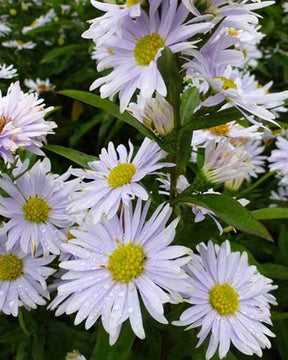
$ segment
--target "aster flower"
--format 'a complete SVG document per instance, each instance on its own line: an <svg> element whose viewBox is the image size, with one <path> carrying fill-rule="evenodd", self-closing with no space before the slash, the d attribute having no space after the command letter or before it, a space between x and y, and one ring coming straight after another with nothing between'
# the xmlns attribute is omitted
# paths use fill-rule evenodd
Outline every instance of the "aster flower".
<svg viewBox="0 0 288 360"><path fill-rule="evenodd" d="M180 246L170 246L175 236L175 229L179 220L177 218L166 227L167 222L173 210L167 205L161 203L149 220L145 221L149 206L147 202L142 210L142 203L139 199L133 213L131 206L124 205L120 219L116 216L109 220L104 218L101 224L93 225L88 231L71 231L75 238L69 243L62 246L71 253L79 257L79 259L61 263L60 267L69 271L62 278L65 282L58 287L58 295L49 307L53 309L58 308L56 315L76 313L75 325L86 319L85 328L89 329L101 315L103 326L110 336L110 344L113 345L117 340L123 323L128 319L135 334L141 339L145 337L139 300L140 295L147 310L152 317L160 323L167 324L164 314L163 304L174 300L174 292L188 291L192 289L186 282L187 275L181 268L189 259L190 249Z"/></svg>
<svg viewBox="0 0 288 360"><path fill-rule="evenodd" d="M288 202L288 186L284 187L280 187L276 190L278 191L271 191L270 198L272 200L274 200L284 202ZM271 206L277 206L273 204L272 204Z"/></svg>
<svg viewBox="0 0 288 360"><path fill-rule="evenodd" d="M18 247L7 251L3 248L3 243L7 242L6 236L1 236L0 240L0 312L9 315L18 316L18 308L24 306L29 309L35 309L39 305L45 305L47 301L43 298L49 299L49 293L47 289L46 280L54 271L53 269L45 266L51 262L54 258L53 256L41 257L35 258L28 254L26 256Z"/></svg>
<svg viewBox="0 0 288 360"><path fill-rule="evenodd" d="M42 93L51 92L55 89L55 86L51 83L49 79L43 80L42 80L39 78L38 77L35 81L32 79L25 79L24 83L27 88L29 88L29 92L37 92L38 94Z"/></svg>
<svg viewBox="0 0 288 360"><path fill-rule="evenodd" d="M273 285L271 280L261 275L255 266L249 266L247 253L231 252L230 244L227 240L221 246L215 245L210 241L207 247L203 242L196 247L200 255L193 254L191 260L186 269L190 276L190 283L196 288L188 302L194 305L182 313L179 321L172 323L178 326L185 326L189 325L188 329L201 326L201 330L198 335L199 341L197 347L201 345L210 333L210 339L206 355L207 360L211 359L219 345L219 355L220 359L224 358L228 352L231 344L244 354L262 356L262 349L272 346L267 336L275 336L264 324L271 324L270 304L277 305L275 297L268 292L278 287Z"/></svg>
<svg viewBox="0 0 288 360"><path fill-rule="evenodd" d="M39 149L46 140L46 135L54 133L53 130L57 125L53 122L45 121L44 118L47 113L53 109L53 107L45 108L44 100L38 98L37 94L26 94L22 92L18 81L10 85L6 96L2 96L0 92L0 155L6 162L13 162L13 154L18 148L22 147L38 155L44 155L44 153Z"/></svg>
<svg viewBox="0 0 288 360"><path fill-rule="evenodd" d="M13 182L5 173L0 181L0 188L6 192L8 197L1 197L0 214L9 220L0 230L1 234L8 232L9 237L8 241L5 245L8 250L12 249L15 244L19 244L24 253L30 252L34 255L37 251L43 251L45 255L49 253L60 254L60 247L62 242L66 239L60 229L71 227L74 223L67 209L69 203L68 196L75 190L78 185L78 179L67 181L70 175L70 170L61 176L50 174L51 166L50 160L46 158L42 161L39 161L28 171L18 178Z"/></svg>
<svg viewBox="0 0 288 360"><path fill-rule="evenodd" d="M204 53L202 50L198 51L192 49L185 52L195 58L183 66L187 69L187 76L193 80L193 78L202 79L203 83L199 90L205 94L211 87L216 94L210 96L201 103L202 106L209 107L213 107L217 105L234 106L252 123L260 126L259 122L256 121L253 116L277 124L274 120L277 116L270 110L282 106L288 97L288 91L276 93L269 93L267 88L260 86L253 75L248 73L244 74L228 65L229 59L234 59L226 52L227 57L223 60L225 64L221 65L221 56L219 62L215 63L214 54L214 50L212 47L209 52L207 49ZM270 82L267 87L271 86Z"/></svg>
<svg viewBox="0 0 288 360"><path fill-rule="evenodd" d="M271 152L271 155L269 159L268 159L270 163L270 171L276 171L280 180L280 184L285 186L288 185L288 140L285 138L281 136L280 135L277 139L276 144L276 149Z"/></svg>
<svg viewBox="0 0 288 360"><path fill-rule="evenodd" d="M18 75L17 72L17 71L14 67L14 65L8 65L8 66L4 63L5 64L0 64L0 79L10 79Z"/></svg>
<svg viewBox="0 0 288 360"><path fill-rule="evenodd" d="M194 146L205 145L205 143L211 141L211 140L220 141L225 137L231 139L232 142L236 140L244 141L248 141L250 139L257 140L261 139L263 134L258 131L259 127L255 125L247 127L246 128L235 121L207 129L203 130L197 130L193 132L192 142L191 145Z"/></svg>
<svg viewBox="0 0 288 360"><path fill-rule="evenodd" d="M100 87L101 98L112 97L116 94L119 93L121 111L124 111L129 103L131 98L136 90L140 89L140 95L146 99L152 97L154 91L165 97L167 92L166 86L157 66L157 63L162 51L165 47L169 48L173 53L176 53L192 47L193 42L189 41L193 36L207 31L211 28L211 24L207 23L184 23L188 15L188 11L182 3L178 8L178 2L174 0L162 2L161 10L150 11L149 17L143 9L141 15L135 19L128 17L122 25L122 36L110 36L103 46L98 47L94 55L98 60L98 71L110 68L114 69L109 74L96 80L91 86L90 91Z"/></svg>
<svg viewBox="0 0 288 360"><path fill-rule="evenodd" d="M102 149L99 160L89 163L90 170L74 170L75 175L91 180L90 182L84 183L81 190L73 195L73 202L70 208L73 213L82 210L90 208L90 212L93 217L95 222L99 221L103 214L111 218L117 213L121 202L128 205L131 199L137 197L147 201L149 196L146 190L139 182L146 176L152 174L158 169L169 166L174 166L174 164L162 162L159 162L168 155L154 142L145 138L137 153L133 159L134 147L129 141L129 152L123 145L119 145L116 151L112 142L109 143L108 150Z"/></svg>
<svg viewBox="0 0 288 360"><path fill-rule="evenodd" d="M36 19L28 26L23 27L22 32L24 34L25 34L34 29L37 28L41 27L51 22L51 21L56 15L55 11L52 9L50 10L49 10L47 14L43 15Z"/></svg>
<svg viewBox="0 0 288 360"><path fill-rule="evenodd" d="M196 189L203 184L207 183L210 184L220 184L233 181L244 178L254 169L253 165L248 162L249 154L246 152L244 147L235 147L230 143L229 139L224 139L217 143L213 140L206 144L205 151L205 157L204 164L200 172L197 176L194 183Z"/></svg>
<svg viewBox="0 0 288 360"><path fill-rule="evenodd" d="M1 19L0 22L0 37L1 37L5 36L11 32L11 29L5 24L1 22Z"/></svg>
<svg viewBox="0 0 288 360"><path fill-rule="evenodd" d="M23 50L30 50L35 48L37 44L31 41L25 42L24 42L21 40L9 40L11 41L6 41L2 43L3 46L9 48L14 48L18 50L18 51Z"/></svg>
<svg viewBox="0 0 288 360"><path fill-rule="evenodd" d="M163 97L157 93L155 98L150 99L146 100L138 96L138 100L137 103L130 103L128 110L137 120L156 133L163 136L168 135L173 130L174 126L174 111L172 105Z"/></svg>

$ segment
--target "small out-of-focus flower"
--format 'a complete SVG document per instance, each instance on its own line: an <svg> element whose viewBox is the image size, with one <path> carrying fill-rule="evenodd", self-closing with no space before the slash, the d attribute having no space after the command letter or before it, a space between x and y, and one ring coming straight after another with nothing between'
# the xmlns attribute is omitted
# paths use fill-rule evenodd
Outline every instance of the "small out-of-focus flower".
<svg viewBox="0 0 288 360"><path fill-rule="evenodd" d="M12 31L11 28L10 28L5 24L1 22L1 19L0 21L0 37L2 37L8 34Z"/></svg>
<svg viewBox="0 0 288 360"><path fill-rule="evenodd" d="M30 50L35 48L36 47L36 43L32 42L33 41L24 42L20 40L9 40L11 41L6 41L2 43L3 46L9 48L14 48L18 50L18 51L23 50Z"/></svg>
<svg viewBox="0 0 288 360"><path fill-rule="evenodd" d="M17 69L14 68L14 65L8 65L8 66L4 63L5 64L0 64L0 79L10 79L18 75L17 73Z"/></svg>
<svg viewBox="0 0 288 360"><path fill-rule="evenodd" d="M74 351L67 353L66 358L65 356L65 360L86 360L86 358L77 351L76 350L72 350Z"/></svg>
<svg viewBox="0 0 288 360"><path fill-rule="evenodd" d="M29 26L25 26L22 30L22 33L25 34L34 29L37 28L41 27L49 23L56 15L55 11L52 9L46 14L41 16L33 21Z"/></svg>
<svg viewBox="0 0 288 360"><path fill-rule="evenodd" d="M131 103L128 109L137 120L142 123L147 127L158 134L164 136L170 134L174 127L174 113L172 105L162 96L157 93L156 97L151 99L146 100L138 96L138 103Z"/></svg>
<svg viewBox="0 0 288 360"><path fill-rule="evenodd" d="M276 149L272 151L271 155L269 158L270 166L270 170L272 171L276 171L278 176L280 180L280 184L286 186L288 185L288 139L281 136L280 135L277 139L276 144Z"/></svg>
<svg viewBox="0 0 288 360"><path fill-rule="evenodd" d="M25 79L24 83L27 88L29 88L29 92L37 92L38 94L42 93L51 92L55 89L55 86L51 83L49 79L43 80L42 80L39 78L35 79L37 80L29 79Z"/></svg>

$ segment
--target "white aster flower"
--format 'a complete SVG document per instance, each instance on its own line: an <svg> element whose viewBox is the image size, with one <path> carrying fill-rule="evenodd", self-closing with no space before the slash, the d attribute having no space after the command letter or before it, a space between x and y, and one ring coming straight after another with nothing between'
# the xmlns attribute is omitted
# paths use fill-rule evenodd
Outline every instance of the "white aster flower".
<svg viewBox="0 0 288 360"><path fill-rule="evenodd" d="M271 155L268 160L269 160L270 164L270 171L276 171L280 180L280 184L285 186L288 185L288 140L285 138L281 136L280 135L277 139L276 144L276 149L271 152Z"/></svg>
<svg viewBox="0 0 288 360"><path fill-rule="evenodd" d="M77 351L75 350L72 352L67 353L66 358L65 356L65 360L86 360L86 358Z"/></svg>
<svg viewBox="0 0 288 360"><path fill-rule="evenodd" d="M188 329L200 326L202 327L198 335L199 341L197 346L200 346L210 333L210 339L206 355L207 360L211 359L219 345L219 355L220 359L224 358L228 352L231 344L244 354L262 356L262 349L272 347L267 336L276 336L262 323L271 324L270 304L277 305L275 297L268 292L278 287L273 285L271 280L261 275L255 266L249 266L247 253L231 252L230 243L227 241L220 246L214 244L210 241L207 247L203 242L196 247L200 255L193 254L190 263L185 267L190 276L190 282L195 288L189 301L193 306L183 312L179 321L175 321L173 325L182 326L189 325Z"/></svg>
<svg viewBox="0 0 288 360"><path fill-rule="evenodd" d="M44 100L38 98L37 94L26 94L22 92L18 81L10 85L6 96L2 96L0 92L0 155L6 162L13 162L13 155L18 148L22 147L38 155L44 155L40 148L46 141L46 135L55 133L52 130L57 127L56 123L49 121L45 121L44 116L53 109L53 107L45 108Z"/></svg>
<svg viewBox="0 0 288 360"><path fill-rule="evenodd" d="M52 256L34 258L29 254L25 255L18 247L6 252L2 243L7 242L6 236L0 236L0 312L9 315L17 316L19 307L24 306L29 309L35 309L39 305L45 305L47 301L43 298L50 299L49 292L47 289L46 280L50 275L54 273L54 269L44 266L50 263L55 258Z"/></svg>
<svg viewBox="0 0 288 360"><path fill-rule="evenodd" d="M24 34L25 34L34 29L37 28L41 27L51 22L51 21L56 15L55 11L52 9L50 10L49 10L47 14L43 15L36 19L28 26L23 27L22 32Z"/></svg>
<svg viewBox="0 0 288 360"><path fill-rule="evenodd" d="M129 152L124 145L119 145L116 150L112 142L109 143L108 150L102 149L99 160L89 163L90 170L74 170L74 174L92 181L84 183L81 190L73 195L73 201L71 208L73 213L82 210L90 208L90 212L96 223L100 219L103 214L111 218L117 213L121 202L128 205L131 199L137 197L143 200L148 200L149 196L146 190L139 182L146 176L152 174L158 169L169 166L173 166L175 164L159 162L168 155L154 142L145 138L136 155L133 158L134 150L133 146L129 141Z"/></svg>
<svg viewBox="0 0 288 360"><path fill-rule="evenodd" d="M12 31L11 28L10 28L0 20L0 37L6 36L8 34Z"/></svg>
<svg viewBox="0 0 288 360"><path fill-rule="evenodd" d="M214 140L207 143L205 149L205 157L204 164L199 175L199 184L201 187L201 182L205 179L209 184L219 184L244 178L254 169L254 166L248 161L249 155L243 146L235 147L230 143L229 139L224 139L218 142ZM204 179L201 179L203 175Z"/></svg>
<svg viewBox="0 0 288 360"><path fill-rule="evenodd" d="M137 103L130 103L128 110L137 120L156 133L163 136L168 135L173 130L174 126L174 111L172 105L163 97L157 93L155 98L150 99L146 100L138 96Z"/></svg>
<svg viewBox="0 0 288 360"><path fill-rule="evenodd" d="M4 63L5 64L0 64L0 79L10 79L18 75L17 73L17 69L14 68L14 65L8 65L8 66Z"/></svg>
<svg viewBox="0 0 288 360"><path fill-rule="evenodd" d="M168 324L164 314L163 304L173 301L175 297L174 293L193 290L186 281L187 276L181 268L191 258L185 255L190 254L191 250L181 246L168 246L174 241L176 225L180 219L176 219L167 226L167 222L171 215L172 211L168 204L161 204L148 221L144 222L149 208L148 202L142 210L142 203L139 199L133 213L131 202L129 206L124 205L120 219L116 216L110 220L104 219L101 224L93 225L88 231L72 231L75 238L68 244L61 246L80 259L60 263L60 267L69 271L61 278L65 281L58 288L58 295L49 307L53 309L58 308L56 315L76 313L75 325L86 319L85 328L89 329L101 315L103 326L110 336L110 344L113 345L117 340L123 323L128 319L135 334L141 339L145 338L139 299L139 294L149 314L159 323Z"/></svg>
<svg viewBox="0 0 288 360"><path fill-rule="evenodd" d="M55 89L55 86L51 83L49 79L43 80L42 80L39 78L38 77L35 81L32 79L26 79L25 78L24 83L27 88L29 88L29 92L37 92L38 94L42 93L51 92Z"/></svg>
<svg viewBox="0 0 288 360"><path fill-rule="evenodd" d="M69 195L75 190L78 185L78 179L66 181L70 175L69 170L61 176L51 174L51 163L47 157L42 162L38 161L31 169L18 178L13 182L5 173L0 181L0 187L9 197L0 197L1 202L0 207L0 214L9 220L0 230L2 234L8 232L9 236L6 246L9 251L15 244L19 244L25 254L29 252L35 254L37 249L45 254L51 253L56 254L60 254L60 249L61 243L66 239L60 229L71 227L74 223L67 209L69 202Z"/></svg>
<svg viewBox="0 0 288 360"><path fill-rule="evenodd" d="M11 41L6 41L2 43L3 46L9 48L14 48L18 50L18 51L28 49L33 49L35 48L37 44L31 41L25 42L24 42L20 40L9 40Z"/></svg>
<svg viewBox="0 0 288 360"><path fill-rule="evenodd" d="M284 13L288 13L288 2L285 2L282 4L283 10Z"/></svg>
<svg viewBox="0 0 288 360"><path fill-rule="evenodd" d="M241 186L244 180L250 182L252 178L258 178L259 174L265 173L265 163L267 159L267 156L261 155L265 149L265 145L263 147L260 141L255 141L251 140L246 143L242 144L236 141L235 146L236 149L242 146L243 149L246 156L246 161L250 167L249 171L243 172L238 176L232 180L225 181L225 187L233 191L237 191Z"/></svg>
<svg viewBox="0 0 288 360"><path fill-rule="evenodd" d="M224 137L232 139L231 141L239 140L243 141L251 139L255 139L260 140L264 134L258 131L258 126L254 125L246 128L235 121L207 129L203 130L197 130L193 132L192 142L191 145L194 146L205 145L206 142L213 140L217 141L221 141Z"/></svg>
<svg viewBox="0 0 288 360"><path fill-rule="evenodd" d="M98 72L110 68L114 69L109 74L96 80L91 86L90 91L100 87L101 98L111 98L119 92L121 112L127 108L131 98L138 88L140 91L140 95L146 99L151 97L155 91L165 97L167 92L166 86L157 66L157 63L162 51L165 47L169 48L173 53L176 53L192 47L193 42L189 41L193 36L207 31L211 28L211 24L207 23L194 23L192 22L184 23L189 13L183 4L178 7L178 0L162 1L161 12L157 10L151 11L149 15L143 10L140 16L135 19L128 17L122 25L122 37L112 35L103 45L98 48L94 54L98 60Z"/></svg>

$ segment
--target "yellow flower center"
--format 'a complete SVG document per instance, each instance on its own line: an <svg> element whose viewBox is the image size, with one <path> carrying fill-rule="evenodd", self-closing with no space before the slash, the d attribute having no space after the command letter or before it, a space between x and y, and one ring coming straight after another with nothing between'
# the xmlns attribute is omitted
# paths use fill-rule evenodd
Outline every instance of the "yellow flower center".
<svg viewBox="0 0 288 360"><path fill-rule="evenodd" d="M123 186L131 182L131 180L133 176L136 172L136 168L134 164L128 163L120 163L119 165L112 170L111 171L108 178L108 182L109 186L115 188Z"/></svg>
<svg viewBox="0 0 288 360"><path fill-rule="evenodd" d="M145 254L142 249L140 245L135 245L131 242L127 245L120 245L109 257L108 270L110 271L113 281L117 281L123 283L127 283L131 280L138 277L143 273L144 269Z"/></svg>
<svg viewBox="0 0 288 360"><path fill-rule="evenodd" d="M230 129L230 126L228 124L224 124L222 125L216 126L208 129L208 132L209 131L213 134L217 136L223 136L227 135Z"/></svg>
<svg viewBox="0 0 288 360"><path fill-rule="evenodd" d="M232 315L238 310L239 306L239 299L238 295L233 288L233 287L226 283L224 284L216 284L212 290L210 290L209 297L209 301L211 305L219 314L223 316Z"/></svg>
<svg viewBox="0 0 288 360"><path fill-rule="evenodd" d="M239 32L234 28L230 28L228 29L228 33L230 36L234 36L234 37L238 36Z"/></svg>
<svg viewBox="0 0 288 360"><path fill-rule="evenodd" d="M149 66L150 62L154 60L156 55L158 52L165 44L164 40L161 38L159 34L155 33L151 33L142 37L135 46L134 53L135 58L139 65L145 66Z"/></svg>
<svg viewBox="0 0 288 360"><path fill-rule="evenodd" d="M13 254L9 254L7 255L0 255L0 281L12 281L22 276L23 265L23 261L19 258Z"/></svg>
<svg viewBox="0 0 288 360"><path fill-rule="evenodd" d="M139 3L141 1L139 0L127 0L126 2L126 6L129 7L130 7Z"/></svg>
<svg viewBox="0 0 288 360"><path fill-rule="evenodd" d="M223 81L222 89L226 90L233 88L231 89L237 89L237 85L235 84L234 80L226 78L227 77L220 76L216 76L213 78L218 79L219 79Z"/></svg>
<svg viewBox="0 0 288 360"><path fill-rule="evenodd" d="M17 40L17 44L20 46L23 46L24 44L24 42L20 40Z"/></svg>
<svg viewBox="0 0 288 360"><path fill-rule="evenodd" d="M37 223L41 223L46 221L49 215L49 210L50 210L49 206L45 200L41 198L35 197L33 198L29 198L29 200L24 204L23 208L25 215L25 219L31 222Z"/></svg>

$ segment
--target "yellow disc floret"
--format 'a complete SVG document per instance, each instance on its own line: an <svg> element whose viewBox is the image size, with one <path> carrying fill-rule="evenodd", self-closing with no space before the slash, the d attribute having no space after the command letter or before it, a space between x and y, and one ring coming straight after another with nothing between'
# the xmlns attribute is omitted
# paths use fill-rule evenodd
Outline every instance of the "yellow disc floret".
<svg viewBox="0 0 288 360"><path fill-rule="evenodd" d="M7 255L0 255L0 281L13 281L22 276L23 265L23 261L15 255L13 254L9 254Z"/></svg>
<svg viewBox="0 0 288 360"><path fill-rule="evenodd" d="M217 136L224 136L228 134L230 129L230 128L229 124L223 124L225 125L221 125L210 128L207 130L209 131L213 134Z"/></svg>
<svg viewBox="0 0 288 360"><path fill-rule="evenodd" d="M109 186L115 188L123 186L130 183L133 176L136 172L136 167L131 163L120 163L118 166L111 170L111 171L108 178L108 182Z"/></svg>
<svg viewBox="0 0 288 360"><path fill-rule="evenodd" d="M222 87L224 90L233 89L237 89L237 85L235 83L233 79L229 79L225 77L221 76L216 76L213 78L218 79L219 79L223 81L223 83Z"/></svg>
<svg viewBox="0 0 288 360"><path fill-rule="evenodd" d="M50 210L49 206L46 201L42 198L35 197L31 197L23 206L23 210L25 214L25 219L31 222L37 223L41 223L46 221L49 215L49 210Z"/></svg>
<svg viewBox="0 0 288 360"><path fill-rule="evenodd" d="M150 62L154 60L158 52L165 44L164 40L162 39L158 33L152 33L142 37L135 46L134 53L135 58L139 65L146 66L147 66L151 63Z"/></svg>
<svg viewBox="0 0 288 360"><path fill-rule="evenodd" d="M142 249L140 245L136 245L131 242L126 245L120 245L109 257L108 270L110 271L111 275L113 281L117 281L121 283L127 283L133 279L138 277L142 274L144 270L145 254Z"/></svg>
<svg viewBox="0 0 288 360"><path fill-rule="evenodd" d="M219 314L223 316L232 315L238 310L239 306L239 299L238 295L233 288L233 287L226 283L224 284L216 284L212 290L210 290L209 297L209 301L211 305Z"/></svg>
<svg viewBox="0 0 288 360"><path fill-rule="evenodd" d="M126 2L126 6L129 7L130 7L139 3L141 1L139 0L127 0Z"/></svg>

